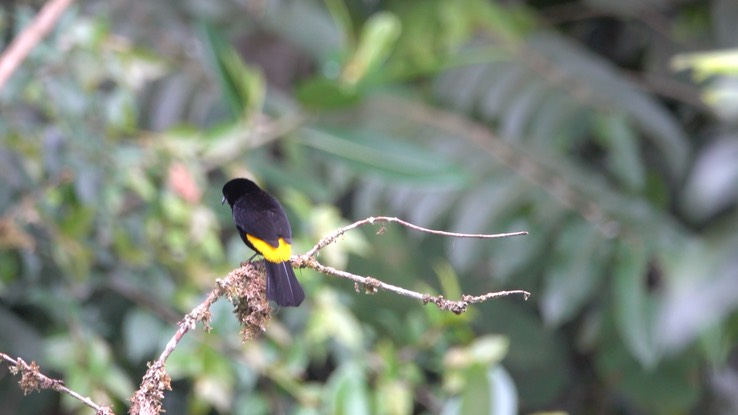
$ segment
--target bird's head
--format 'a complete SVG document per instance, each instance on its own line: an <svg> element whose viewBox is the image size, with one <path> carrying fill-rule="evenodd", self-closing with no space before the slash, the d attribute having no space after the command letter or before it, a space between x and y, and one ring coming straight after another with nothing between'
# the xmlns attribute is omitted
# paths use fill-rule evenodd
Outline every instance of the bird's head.
<svg viewBox="0 0 738 415"><path fill-rule="evenodd" d="M243 178L237 178L231 180L225 184L222 190L223 196L221 204L223 204L227 201L231 207L232 207L237 200L242 196L249 193L254 192L259 190L259 187L251 180Z"/></svg>

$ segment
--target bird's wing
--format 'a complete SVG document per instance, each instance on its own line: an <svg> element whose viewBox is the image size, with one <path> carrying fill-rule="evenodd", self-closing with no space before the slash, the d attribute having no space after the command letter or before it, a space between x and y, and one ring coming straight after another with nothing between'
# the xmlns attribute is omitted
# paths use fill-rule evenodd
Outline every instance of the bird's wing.
<svg viewBox="0 0 738 415"><path fill-rule="evenodd" d="M291 230L288 219L283 209L275 199L270 196L267 198L260 198L260 203L254 203L252 198L244 197L240 198L234 205L233 212L234 222L239 230L264 241L275 247L279 246L279 238L284 239L287 243L291 243Z"/></svg>

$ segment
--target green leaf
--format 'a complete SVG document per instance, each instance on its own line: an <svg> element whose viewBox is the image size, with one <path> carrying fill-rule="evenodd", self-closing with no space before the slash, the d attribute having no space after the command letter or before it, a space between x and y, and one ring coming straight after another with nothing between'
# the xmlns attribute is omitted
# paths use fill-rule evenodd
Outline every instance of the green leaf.
<svg viewBox="0 0 738 415"><path fill-rule="evenodd" d="M461 409L460 413L465 414L490 414L491 407L490 385L485 366L479 365L475 365L466 372L466 382L462 394Z"/></svg>
<svg viewBox="0 0 738 415"><path fill-rule="evenodd" d="M602 276L602 250L601 237L590 224L581 220L577 220L573 223L569 222L556 242L553 255L553 262L548 268L544 282L544 286L540 306L544 319L548 325L555 327L570 320L590 298Z"/></svg>
<svg viewBox="0 0 738 415"><path fill-rule="evenodd" d="M738 302L738 239L733 228L725 226L719 233L724 233L724 237L677 239L681 244L672 247L668 252L664 250L659 252L659 261L668 277L668 287L659 298L657 319L653 325L655 331L654 340L666 351L673 353L688 347L703 333L730 316L734 316Z"/></svg>
<svg viewBox="0 0 738 415"><path fill-rule="evenodd" d="M354 170L370 172L384 177L391 180L438 187L444 185L464 183L468 177L463 170L437 153L404 141L394 140L379 133L370 136L368 131L340 132L333 133L315 129L304 129L302 143L318 150L325 154L350 165Z"/></svg>
<svg viewBox="0 0 738 415"><path fill-rule="evenodd" d="M314 315L310 320L306 332L307 338L316 343L322 343L329 339L341 345L349 350L359 350L364 340L363 334L359 323L354 315L346 307L341 304L333 291L328 289L322 289L315 295L313 300L315 304Z"/></svg>
<svg viewBox="0 0 738 415"><path fill-rule="evenodd" d="M707 329L700 335L698 343L700 347L703 351L708 361L715 367L720 367L725 365L730 355L733 344L732 338L724 327L717 324Z"/></svg>
<svg viewBox="0 0 738 415"><path fill-rule="evenodd" d="M692 70L694 79L698 81L703 81L709 77L719 75L738 75L738 49L728 49L730 50L693 53L685 53L674 56L671 61L672 68L677 71L688 70Z"/></svg>
<svg viewBox="0 0 738 415"><path fill-rule="evenodd" d="M200 27L204 44L207 50L214 70L233 116L237 119L243 117L247 118L253 113L261 108L266 92L266 84L259 70L249 68L242 60L236 50L209 24L202 23Z"/></svg>
<svg viewBox="0 0 738 415"><path fill-rule="evenodd" d="M124 317L122 330L125 342L125 349L130 360L134 362L141 362L152 355L160 345L159 337L153 333L160 333L163 327L159 320L155 318L150 314L137 309L133 309Z"/></svg>
<svg viewBox="0 0 738 415"><path fill-rule="evenodd" d="M681 178L688 167L690 144L687 134L674 115L670 112L652 96L645 93L636 85L622 74L610 63L588 51L581 49L574 43L550 31L542 31L531 38L531 45L543 54L562 70L573 84L580 85L594 94L592 99L626 114L634 125L638 128L661 153L673 178Z"/></svg>
<svg viewBox="0 0 738 415"><path fill-rule="evenodd" d="M458 347L450 349L444 357L444 367L451 369L462 369L464 370L476 365L491 366L500 362L505 356L509 348L509 341L505 336L495 335L489 335L476 339L472 344L467 347Z"/></svg>
<svg viewBox="0 0 738 415"><path fill-rule="evenodd" d="M646 367L653 367L661 359L661 354L657 349L655 340L653 336L653 311L649 300L645 282L650 251L643 245L632 243L619 243L616 258L616 262L612 280L613 286L615 319L618 330L627 348L640 363Z"/></svg>
<svg viewBox="0 0 738 415"><path fill-rule="evenodd" d="M441 413L445 415L460 414L479 414L514 415L518 413L518 401L517 392L513 380L504 368L498 366L488 367L475 367L465 375L466 383L461 397L452 399L446 402Z"/></svg>
<svg viewBox="0 0 738 415"><path fill-rule="evenodd" d="M438 261L433 267L435 272L438 277L439 282L442 289L441 291L445 298L456 299L461 297L462 293L459 281L458 276L448 262L442 261L444 262Z"/></svg>
<svg viewBox="0 0 738 415"><path fill-rule="evenodd" d="M598 129L600 133L598 137L609 150L607 161L608 169L629 189L635 191L641 190L645 187L646 179L646 174L644 170L644 163L640 156L638 146L638 139L626 116L620 113L611 114L598 114Z"/></svg>
<svg viewBox="0 0 738 415"><path fill-rule="evenodd" d="M598 370L603 378L618 380L612 384L613 391L640 408L642 413L664 415L688 413L690 408L698 401L703 392L703 386L696 380L700 378L701 364L695 353L684 354L671 359L664 360L650 368L646 368L615 340L609 340L607 348L602 349L597 358Z"/></svg>
<svg viewBox="0 0 738 415"><path fill-rule="evenodd" d="M356 51L344 68L341 77L342 82L348 85L356 85L370 72L383 63L392 52L401 31L401 22L395 15L389 12L380 12L373 15L364 25Z"/></svg>
<svg viewBox="0 0 738 415"><path fill-rule="evenodd" d="M516 301L499 301L489 302L475 306L484 318L479 318L475 323L477 330L493 331L509 338L511 346L505 357L505 367L517 378L525 378L525 382L516 383L521 400L532 406L543 406L564 392L572 381L569 357L571 347L567 342L569 336L563 336L545 327L538 313L520 300Z"/></svg>
<svg viewBox="0 0 738 415"><path fill-rule="evenodd" d="M397 379L383 382L375 389L376 399L377 413L392 414L407 414L412 413L413 405L413 390L408 383Z"/></svg>
<svg viewBox="0 0 738 415"><path fill-rule="evenodd" d="M509 346L509 341L506 337L498 335L488 335L486 336L477 338L470 347L469 350L475 362L487 366L495 365L501 361L507 353Z"/></svg>
<svg viewBox="0 0 738 415"><path fill-rule="evenodd" d="M714 113L722 120L727 122L731 122L738 119L738 76L726 77L718 78L711 82L705 88L701 97L704 102L711 107Z"/></svg>
<svg viewBox="0 0 738 415"><path fill-rule="evenodd" d="M681 207L694 221L706 221L728 208L738 199L738 149L738 141L735 136L720 139L714 140L704 146L696 157L689 176L686 181L680 200Z"/></svg>
<svg viewBox="0 0 738 415"><path fill-rule="evenodd" d="M488 369L487 375L490 383L491 407L491 413L497 415L514 415L518 413L518 397L514 382L512 378L504 368L500 366L496 366Z"/></svg>
<svg viewBox="0 0 738 415"><path fill-rule="evenodd" d="M328 413L335 415L368 415L370 412L369 399L364 370L356 364L352 362L342 365L334 371L329 380L327 388L331 392L324 395L327 401L327 404L330 409Z"/></svg>
<svg viewBox="0 0 738 415"><path fill-rule="evenodd" d="M348 107L358 102L361 96L358 90L351 86L344 85L335 80L326 79L322 77L309 80L298 87L296 95L299 102L307 108L315 110L327 110Z"/></svg>

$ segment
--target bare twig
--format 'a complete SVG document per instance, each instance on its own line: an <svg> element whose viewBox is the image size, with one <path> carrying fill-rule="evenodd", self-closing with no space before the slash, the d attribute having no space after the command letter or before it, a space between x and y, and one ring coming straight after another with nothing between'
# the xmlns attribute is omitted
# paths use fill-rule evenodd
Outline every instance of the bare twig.
<svg viewBox="0 0 738 415"><path fill-rule="evenodd" d="M292 266L310 268L327 275L348 279L355 282L358 292L362 286L367 293L373 293L380 289L388 291L404 296L421 300L426 304L430 302L436 304L440 309L450 311L456 314L465 313L468 303L478 303L494 298L515 294L522 294L527 301L531 293L521 290L506 291L489 293L479 296L464 295L461 300L455 301L446 299L442 296L432 296L383 282L371 277L366 277L340 270L321 264L315 257L318 251L334 242L342 235L351 230L362 226L379 223L396 223L414 230L427 233L453 237L487 239L524 235L529 233L525 231L499 234L471 234L451 232L430 229L418 226L394 217L372 217L352 223L339 229L322 239L311 249L307 253L292 257ZM382 233L385 228L381 228L378 233Z"/></svg>
<svg viewBox="0 0 738 415"><path fill-rule="evenodd" d="M421 232L445 236L463 238L488 239L501 238L514 236L527 235L528 231L523 231L510 233L494 234L473 234L449 232L429 229L418 226L394 217L371 217L361 220L339 229L333 233L322 239L310 250L302 256L312 257L321 249L334 242L336 239L350 230L363 226L378 223L397 223L401 225ZM384 230L380 228L380 233Z"/></svg>
<svg viewBox="0 0 738 415"><path fill-rule="evenodd" d="M30 52L36 44L38 44L48 33L64 11L74 0L49 0L40 11L36 17L10 44L2 55L0 55L0 90L5 83Z"/></svg>
<svg viewBox="0 0 738 415"><path fill-rule="evenodd" d="M510 290L506 291L493 292L478 296L463 295L462 300L468 303L479 303L484 302L490 299L519 294L523 295L525 300L529 299L530 293L523 290Z"/></svg>
<svg viewBox="0 0 738 415"><path fill-rule="evenodd" d="M0 353L0 360L10 363L9 370L15 375L21 373L21 379L19 383L25 395L44 389L48 389L67 394L80 401L84 404L95 410L97 415L112 415L113 413L110 407L98 405L89 398L83 396L76 392L65 387L63 381L50 378L40 372L40 367L33 361L29 364L20 358L14 359L4 353Z"/></svg>
<svg viewBox="0 0 738 415"><path fill-rule="evenodd" d="M521 294L527 300L530 295L527 291L520 290L493 292L478 296L464 295L461 300L456 301L446 299L442 296L433 296L429 294L425 294L383 282L373 277L366 277L333 268L320 263L313 257L309 257L307 254L293 257L292 262L293 266L310 268L324 274L346 279L354 281L357 292L363 288L366 293L374 293L379 289L389 291L403 296L420 300L424 303L435 303L440 309L458 314L465 312L469 303L479 303L494 298L516 294Z"/></svg>

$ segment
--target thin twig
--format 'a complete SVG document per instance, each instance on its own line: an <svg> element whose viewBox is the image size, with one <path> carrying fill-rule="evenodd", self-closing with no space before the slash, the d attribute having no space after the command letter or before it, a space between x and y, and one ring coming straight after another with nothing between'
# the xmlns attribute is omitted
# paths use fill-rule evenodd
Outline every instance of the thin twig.
<svg viewBox="0 0 738 415"><path fill-rule="evenodd" d="M0 91L6 82L31 51L48 33L65 10L75 0L51 0L45 4L36 17L9 45L5 51L0 57Z"/></svg>
<svg viewBox="0 0 738 415"><path fill-rule="evenodd" d="M367 293L374 294L379 289L391 292L403 296L420 300L424 303L435 303L441 310L450 311L458 315L465 312L469 303L478 303L486 301L493 298L517 294L521 294L526 301L530 295L528 291L518 290L504 291L487 293L479 296L463 295L461 300L452 300L446 299L442 296L433 296L429 294L425 294L387 283L372 277L366 277L333 268L319 263L315 258L306 254L293 257L291 261L293 266L309 268L324 274L350 280L355 282L357 293L362 287Z"/></svg>
<svg viewBox="0 0 738 415"><path fill-rule="evenodd" d="M514 236L527 235L528 231L523 231L510 233L494 234L473 234L449 232L424 228L410 223L395 217L387 217L382 216L378 217L370 217L366 219L358 221L337 230L333 233L322 239L310 250L303 255L307 257L313 257L319 250L332 243L339 237L348 231L363 226L378 223L397 223L401 225L421 232L445 236L463 238L488 239L501 238Z"/></svg>
<svg viewBox="0 0 738 415"><path fill-rule="evenodd" d="M0 353L0 359L13 365L8 367L14 375L20 373L21 375L20 385L25 395L42 389L48 389L67 394L80 401L84 404L95 410L97 415L112 415L113 413L110 407L99 405L87 397L85 397L76 392L65 387L62 380L54 379L48 377L40 372L40 367L33 361L29 364L20 358L14 359L4 353Z"/></svg>
<svg viewBox="0 0 738 415"><path fill-rule="evenodd" d="M525 231L497 234L473 234L450 232L430 229L418 226L395 217L369 217L341 228L320 240L315 246L303 255L294 256L291 261L292 265L299 268L310 268L327 275L348 279L355 282L357 291L362 287L369 293L375 293L379 288L404 296L421 300L426 304L431 302L437 305L440 309L449 311L459 314L465 312L468 304L482 302L494 298L515 294L522 294L526 300L531 295L528 291L519 290L496 292L489 293L479 296L464 295L461 300L455 301L446 299L442 296L432 296L383 282L373 277L366 277L340 270L321 264L315 257L318 251L336 241L340 236L353 229L363 226L378 223L397 223L401 225L421 232L451 237L487 239L524 235L529 233ZM383 232L383 227L378 233Z"/></svg>
<svg viewBox="0 0 738 415"><path fill-rule="evenodd" d="M505 296L514 295L522 295L526 301L529 298L530 294L529 292L522 290L511 290L505 291L493 292L478 296L463 295L462 300L468 303L479 303L484 302L490 299L497 298Z"/></svg>

